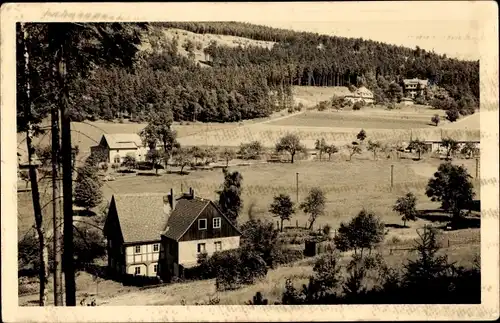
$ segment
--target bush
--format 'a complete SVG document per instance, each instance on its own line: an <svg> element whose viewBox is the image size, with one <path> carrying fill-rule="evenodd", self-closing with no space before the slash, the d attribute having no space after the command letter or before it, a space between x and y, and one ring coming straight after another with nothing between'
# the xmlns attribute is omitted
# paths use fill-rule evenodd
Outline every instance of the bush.
<svg viewBox="0 0 500 323"><path fill-rule="evenodd" d="M217 290L227 290L236 289L245 284L253 284L256 279L263 277L267 274L267 267L264 261L257 253L246 250L236 249L238 250L229 250L214 254L213 259L213 267L215 274Z"/></svg>
<svg viewBox="0 0 500 323"><path fill-rule="evenodd" d="M363 107L363 103L360 101L356 101L358 102L355 102L352 108L354 110L359 110Z"/></svg>
<svg viewBox="0 0 500 323"><path fill-rule="evenodd" d="M137 169L140 170L152 170L153 168L153 164L151 162L141 161L136 164Z"/></svg>
<svg viewBox="0 0 500 323"><path fill-rule="evenodd" d="M446 118L451 122L455 122L459 117L459 111L456 109L451 109L446 111Z"/></svg>
<svg viewBox="0 0 500 323"><path fill-rule="evenodd" d="M274 229L273 224L268 222L264 222L260 220L249 220L241 226L242 235L241 240L242 249L246 250L249 252L256 252L265 261L268 266L272 267L275 263L275 259L280 247L278 241L278 230Z"/></svg>

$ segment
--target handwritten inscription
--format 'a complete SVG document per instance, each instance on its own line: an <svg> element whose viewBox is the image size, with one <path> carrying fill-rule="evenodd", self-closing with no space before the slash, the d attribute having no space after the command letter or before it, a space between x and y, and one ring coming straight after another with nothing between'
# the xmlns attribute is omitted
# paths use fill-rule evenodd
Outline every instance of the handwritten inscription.
<svg viewBox="0 0 500 323"><path fill-rule="evenodd" d="M66 10L53 10L49 8L42 14L42 19L53 18L59 19L78 20L89 20L112 21L120 21L129 20L132 18L129 16L124 16L120 14L116 15L109 14L105 13L93 12L88 12L82 11L74 12Z"/></svg>

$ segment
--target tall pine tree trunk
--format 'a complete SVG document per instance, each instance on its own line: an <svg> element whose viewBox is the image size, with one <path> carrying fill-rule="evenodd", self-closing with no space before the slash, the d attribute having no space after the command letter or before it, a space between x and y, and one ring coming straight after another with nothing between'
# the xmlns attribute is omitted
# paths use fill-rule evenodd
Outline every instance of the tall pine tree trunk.
<svg viewBox="0 0 500 323"><path fill-rule="evenodd" d="M63 251L63 265L65 285L66 302L66 306L76 306L76 295L75 272L73 255L74 251L73 240L73 222L72 161L71 130L71 123L68 102L69 97L68 86L66 80L67 46L65 42L61 46L56 68L58 72L61 92L60 98L61 128L61 147L63 179L63 211L64 215L63 230L64 234L63 239L64 246Z"/></svg>
<svg viewBox="0 0 500 323"><path fill-rule="evenodd" d="M26 138L28 157L29 173L29 177L31 184L31 188L35 223L35 227L37 234L39 246L39 259L40 263L39 268L39 279L40 283L39 296L39 306L46 306L47 296L48 268L48 250L45 241L42 210L40 202L40 196L38 184L38 179L36 165L34 165L34 148L32 142L33 131L31 121L31 110L32 110L30 93L31 71L31 66L29 62L29 53L27 47L26 41L28 34L23 23L21 24L23 39L25 62L24 71L26 74L26 89L24 106L25 112L25 116L27 123Z"/></svg>
<svg viewBox="0 0 500 323"><path fill-rule="evenodd" d="M59 118L58 107L54 106L51 111L52 127L52 182L53 194L52 198L53 216L53 251L54 257L53 261L54 267L53 283L54 303L55 306L63 306L61 282L62 280L61 261L61 250L60 232L61 228L60 211L59 207L60 203L59 170L59 147L60 143L59 138Z"/></svg>

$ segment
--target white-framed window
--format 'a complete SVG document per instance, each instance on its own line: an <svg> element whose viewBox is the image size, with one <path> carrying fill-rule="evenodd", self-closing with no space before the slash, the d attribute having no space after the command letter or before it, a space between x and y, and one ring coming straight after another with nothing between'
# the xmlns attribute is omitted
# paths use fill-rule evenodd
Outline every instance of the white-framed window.
<svg viewBox="0 0 500 323"><path fill-rule="evenodd" d="M220 217L217 217L213 218L213 228L221 228L221 219Z"/></svg>
<svg viewBox="0 0 500 323"><path fill-rule="evenodd" d="M141 253L141 247L142 246L139 245L135 246L135 253L139 253L137 254Z"/></svg>
<svg viewBox="0 0 500 323"><path fill-rule="evenodd" d="M205 253L206 251L206 247L205 243L199 243L197 246L197 252L200 253Z"/></svg>
<svg viewBox="0 0 500 323"><path fill-rule="evenodd" d="M114 163L120 163L121 161L121 159L119 155L116 155L114 158Z"/></svg>
<svg viewBox="0 0 500 323"><path fill-rule="evenodd" d="M153 244L153 250L154 252L158 252L159 250L159 244Z"/></svg>
<svg viewBox="0 0 500 323"><path fill-rule="evenodd" d="M203 230L207 229L207 220L205 219L200 219L199 218L198 223L199 230Z"/></svg>
<svg viewBox="0 0 500 323"><path fill-rule="evenodd" d="M214 242L214 250L217 251L221 251L222 249L222 243L221 241L218 241Z"/></svg>
<svg viewBox="0 0 500 323"><path fill-rule="evenodd" d="M156 273L158 272L158 266L159 265L155 264L153 266L153 272Z"/></svg>
<svg viewBox="0 0 500 323"><path fill-rule="evenodd" d="M139 266L135 267L134 271L134 275L140 275L141 273L141 268L142 267Z"/></svg>

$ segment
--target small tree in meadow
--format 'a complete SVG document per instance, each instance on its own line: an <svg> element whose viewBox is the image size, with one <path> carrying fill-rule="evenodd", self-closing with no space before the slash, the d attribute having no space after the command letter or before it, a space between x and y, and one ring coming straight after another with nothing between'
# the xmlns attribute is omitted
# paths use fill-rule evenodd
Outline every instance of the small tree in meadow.
<svg viewBox="0 0 500 323"><path fill-rule="evenodd" d="M352 159L352 156L356 154L361 154L362 151L361 148L357 142L352 142L353 143L347 146L348 150L349 148L349 161L353 160Z"/></svg>
<svg viewBox="0 0 500 323"><path fill-rule="evenodd" d="M175 151L174 156L174 162L176 165L181 167L180 173L182 176L184 168L184 167L190 164L192 159L192 155L191 155L189 150L185 148L180 148Z"/></svg>
<svg viewBox="0 0 500 323"><path fill-rule="evenodd" d="M304 202L300 204L300 207L304 212L310 216L309 221L310 222L309 229L313 228L314 223L318 217L324 214L326 199L324 192L319 188L312 188L309 193Z"/></svg>
<svg viewBox="0 0 500 323"><path fill-rule="evenodd" d="M278 141L275 148L277 153L285 151L289 153L291 157L291 162L293 165L296 153L305 152L306 150L305 146L301 144L299 137L295 134L287 134Z"/></svg>
<svg viewBox="0 0 500 323"><path fill-rule="evenodd" d="M441 146L445 148L446 148L446 160L449 160L451 156L453 156L455 153L459 148L458 142L453 139L449 138L444 138L441 143Z"/></svg>
<svg viewBox="0 0 500 323"><path fill-rule="evenodd" d="M360 129L362 130L357 134L356 138L361 142L363 142L366 138L367 137L366 133L364 129Z"/></svg>
<svg viewBox="0 0 500 323"><path fill-rule="evenodd" d="M357 255L357 250L361 250L361 257L365 248L371 250L374 246L382 241L385 235L385 227L384 223L380 221L379 217L374 214L363 209L347 224L342 222L337 232L337 234L334 240L336 247L341 251L354 250Z"/></svg>
<svg viewBox="0 0 500 323"><path fill-rule="evenodd" d="M409 192L403 197L398 198L395 205L393 207L394 211L399 213L403 221L405 228L407 221L415 221L417 213L416 206L416 202L417 200L413 193Z"/></svg>
<svg viewBox="0 0 500 323"><path fill-rule="evenodd" d="M275 216L280 218L281 222L281 226L280 230L283 231L283 220L290 220L292 215L295 213L294 204L289 195L283 194L279 195L274 197L273 203L271 205L269 211Z"/></svg>
<svg viewBox="0 0 500 323"><path fill-rule="evenodd" d="M426 152L428 151L428 147L424 142L417 139L415 140L413 140L409 143L408 148L409 149L418 153L418 158L420 161L421 157L421 154Z"/></svg>
<svg viewBox="0 0 500 323"><path fill-rule="evenodd" d="M435 126L439 126L438 125L440 121L440 118L438 114L436 114L431 118L431 122L435 124Z"/></svg>
<svg viewBox="0 0 500 323"><path fill-rule="evenodd" d="M161 152L159 150L155 149L151 149L147 152L146 159L147 161L151 162L154 168L155 168L155 172L156 174L158 173L158 169L157 165L160 160L161 160L162 156Z"/></svg>
<svg viewBox="0 0 500 323"><path fill-rule="evenodd" d="M320 162L321 160L323 152L325 152L325 149L327 145L324 139L325 138L320 138L322 139L317 139L315 143L315 149L318 151L319 157Z"/></svg>
<svg viewBox="0 0 500 323"><path fill-rule="evenodd" d="M221 153L220 155L226 162L226 167L228 167L229 162L236 157L236 155L235 151L229 148L225 148Z"/></svg>
<svg viewBox="0 0 500 323"><path fill-rule="evenodd" d="M325 148L325 153L329 154L328 155L328 159L330 162L332 155L338 152L338 148L335 145L331 144L332 145L327 145Z"/></svg>
<svg viewBox="0 0 500 323"><path fill-rule="evenodd" d="M381 149L382 147L381 143L378 141L372 142L374 141L369 140L368 145L368 151L369 151L373 152L374 158L374 160L376 160L377 154Z"/></svg>
<svg viewBox="0 0 500 323"><path fill-rule="evenodd" d="M451 213L454 219L456 219L461 216L461 211L467 208L474 198L473 185L470 180L471 177L464 166L454 165L448 162L440 165L433 178L430 179L427 185L426 194L433 201L437 201L441 202L441 208Z"/></svg>

